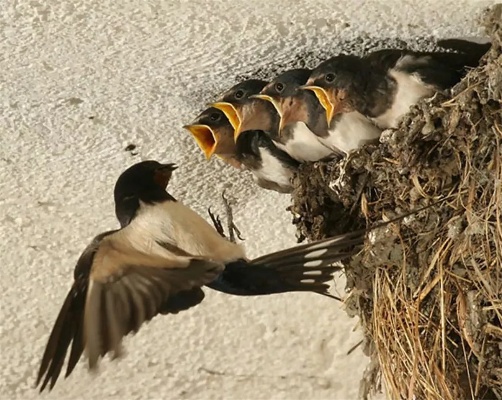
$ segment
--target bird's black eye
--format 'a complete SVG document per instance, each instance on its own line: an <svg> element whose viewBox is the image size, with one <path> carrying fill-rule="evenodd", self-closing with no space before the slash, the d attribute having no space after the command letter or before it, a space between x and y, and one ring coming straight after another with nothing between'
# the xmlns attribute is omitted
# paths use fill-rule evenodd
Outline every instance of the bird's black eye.
<svg viewBox="0 0 502 400"><path fill-rule="evenodd" d="M277 92L281 93L284 89L285 85L282 83L279 82L275 84L275 88Z"/></svg>
<svg viewBox="0 0 502 400"><path fill-rule="evenodd" d="M244 95L244 91L242 90L238 90L235 94L235 98L237 99L241 99Z"/></svg>
<svg viewBox="0 0 502 400"><path fill-rule="evenodd" d="M335 75L332 73L327 73L325 77L325 81L329 83L333 82L335 79Z"/></svg>
<svg viewBox="0 0 502 400"><path fill-rule="evenodd" d="M210 116L210 120L213 121L218 121L220 118L221 117L219 113L212 113Z"/></svg>

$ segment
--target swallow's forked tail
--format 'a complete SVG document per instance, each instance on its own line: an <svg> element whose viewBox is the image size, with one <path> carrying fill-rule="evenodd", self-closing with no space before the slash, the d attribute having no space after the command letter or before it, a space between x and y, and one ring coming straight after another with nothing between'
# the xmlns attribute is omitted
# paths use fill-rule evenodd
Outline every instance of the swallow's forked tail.
<svg viewBox="0 0 502 400"><path fill-rule="evenodd" d="M269 254L250 261L240 260L227 264L224 272L208 286L216 290L231 294L245 296L274 294L278 293L308 291L330 296L328 293L329 283L333 278L333 274L342 268L334 264L358 252L364 241L366 229L349 233Z"/></svg>
<svg viewBox="0 0 502 400"><path fill-rule="evenodd" d="M260 257L250 261L238 260L227 264L224 271L212 282L206 286L225 293L244 296L265 295L279 293L309 291L332 297L328 292L329 284L335 272L341 269L341 266L334 264L356 254L362 248L367 232L387 225L424 210L440 203L450 197L447 196L436 202L409 212L387 221L379 223L368 229L362 229L314 242L294 247Z"/></svg>

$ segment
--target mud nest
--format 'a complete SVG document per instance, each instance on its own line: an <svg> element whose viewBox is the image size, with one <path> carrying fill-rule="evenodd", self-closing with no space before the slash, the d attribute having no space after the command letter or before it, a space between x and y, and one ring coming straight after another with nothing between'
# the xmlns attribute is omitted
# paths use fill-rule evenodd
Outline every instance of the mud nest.
<svg viewBox="0 0 502 400"><path fill-rule="evenodd" d="M352 316L359 315L366 338L365 350L372 360L361 385L361 397L365 398L381 389L382 380L389 397L411 399L502 399L502 37L502 4L486 12L483 23L492 40L492 47L477 69L473 70L449 93L439 93L413 107L397 129L384 131L380 144L363 148L341 161L304 164L296 178L291 209L300 239L319 239L395 217L447 197L445 201L372 233L363 250L346 264L347 288L346 311Z"/></svg>

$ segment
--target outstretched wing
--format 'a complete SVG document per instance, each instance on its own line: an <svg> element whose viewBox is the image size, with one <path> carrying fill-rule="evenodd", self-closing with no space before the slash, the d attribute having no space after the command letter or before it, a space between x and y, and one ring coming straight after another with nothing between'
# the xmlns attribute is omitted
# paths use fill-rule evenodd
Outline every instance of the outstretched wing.
<svg viewBox="0 0 502 400"><path fill-rule="evenodd" d="M153 249L149 253L133 248L127 234L127 228L96 238L86 250L77 263L75 281L63 305L50 336L42 361L37 380L37 385L43 380L41 392L50 381L50 390L54 386L60 374L69 348L71 347L66 376L70 374L85 350L90 368L95 368L100 358L111 351L115 358L121 354L121 343L124 336L131 332L137 332L142 324L153 318L156 314L176 313L194 306L202 301L204 296L201 287L215 279L222 270L223 265L199 257L181 256L165 249ZM151 246L159 246L153 242Z"/></svg>

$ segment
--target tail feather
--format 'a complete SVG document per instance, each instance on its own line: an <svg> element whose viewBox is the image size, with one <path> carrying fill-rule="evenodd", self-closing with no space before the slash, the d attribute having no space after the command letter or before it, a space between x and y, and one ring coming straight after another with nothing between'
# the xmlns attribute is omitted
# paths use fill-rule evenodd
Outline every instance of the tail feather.
<svg viewBox="0 0 502 400"><path fill-rule="evenodd" d="M269 254L250 261L239 260L226 264L225 269L215 280L206 286L225 293L242 296L263 295L300 291L308 291L330 296L327 291L329 287L328 282L333 279L333 274L341 268L334 264L356 254L360 250L369 231L385 226L438 204L449 197L445 197L439 201L407 213L385 222L380 223L368 229L363 229Z"/></svg>
<svg viewBox="0 0 502 400"><path fill-rule="evenodd" d="M217 279L206 286L211 288L229 294L243 296L268 295L280 293L305 291L326 294L329 287L328 282L332 280L334 272L340 269L339 267L307 267L303 266L295 269L276 269L266 264L250 264L244 260L240 260L227 264L225 270L219 275Z"/></svg>
<svg viewBox="0 0 502 400"><path fill-rule="evenodd" d="M464 39L454 38L448 39L442 39L437 41L438 45L446 49L452 50L466 54L471 54L474 59L479 59L489 50L491 46L491 42L487 42L481 43L476 41L472 41Z"/></svg>
<svg viewBox="0 0 502 400"><path fill-rule="evenodd" d="M240 260L227 264L225 269L217 278L207 286L219 291L231 294L245 296L274 294L279 293L305 291L320 293L332 297L328 293L329 283L333 278L333 274L341 268L334 263L349 257L358 252L364 241L366 230L358 231L276 252L250 261Z"/></svg>
<svg viewBox="0 0 502 400"><path fill-rule="evenodd" d="M478 43L460 39L446 39L438 41L438 45L447 49L453 50L457 53L444 53L439 57L445 60L447 65L459 71L465 71L469 68L474 68L479 66L481 58L487 53L491 46L491 43ZM464 76L462 73L460 77Z"/></svg>
<svg viewBox="0 0 502 400"><path fill-rule="evenodd" d="M251 265L264 264L277 268L284 265L289 265L302 266L306 263L320 261L319 267L332 264L345 258L353 254L353 250L348 249L363 244L367 230L360 230L344 234L314 242L301 245L288 249L268 254L250 261Z"/></svg>

